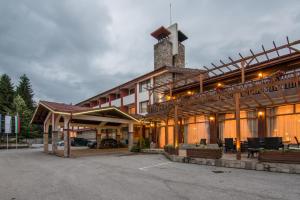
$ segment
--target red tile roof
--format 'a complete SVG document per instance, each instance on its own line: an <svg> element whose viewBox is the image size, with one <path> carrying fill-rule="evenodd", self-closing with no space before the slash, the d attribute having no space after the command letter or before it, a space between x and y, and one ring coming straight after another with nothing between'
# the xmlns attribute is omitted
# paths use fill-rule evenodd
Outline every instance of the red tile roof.
<svg viewBox="0 0 300 200"><path fill-rule="evenodd" d="M69 113L73 112L81 112L86 111L93 110L93 108L78 106L62 103L51 102L45 101L40 101L41 104L49 108L54 111L61 112L65 112Z"/></svg>

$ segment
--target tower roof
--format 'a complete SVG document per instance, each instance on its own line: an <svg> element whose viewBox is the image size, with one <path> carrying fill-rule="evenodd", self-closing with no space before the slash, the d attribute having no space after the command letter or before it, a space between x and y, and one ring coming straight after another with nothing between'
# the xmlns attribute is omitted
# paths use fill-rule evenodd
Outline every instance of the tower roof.
<svg viewBox="0 0 300 200"><path fill-rule="evenodd" d="M182 42L188 39L188 38L182 31L178 30L178 41L181 42Z"/></svg>
<svg viewBox="0 0 300 200"><path fill-rule="evenodd" d="M160 40L167 37L171 34L171 32L163 26L162 26L156 30L155 31L151 33L151 37L152 36L158 40Z"/></svg>

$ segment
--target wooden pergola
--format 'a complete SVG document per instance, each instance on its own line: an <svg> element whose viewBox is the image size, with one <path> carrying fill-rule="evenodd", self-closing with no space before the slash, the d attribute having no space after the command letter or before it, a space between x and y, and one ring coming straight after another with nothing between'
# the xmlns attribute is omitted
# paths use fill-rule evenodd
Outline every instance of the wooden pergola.
<svg viewBox="0 0 300 200"><path fill-rule="evenodd" d="M267 77L261 78L257 80L245 80L245 74L256 71L266 66L297 60L300 65L300 52L298 48L300 40L290 43L287 37L287 44L278 47L273 41L274 48L267 50L262 45L262 51L256 54L250 49L251 55L246 57L242 56L239 52L240 59L234 60L229 56L230 62L226 63L220 60L221 65L218 66L212 63L212 68L204 67L206 71L181 78L173 80L167 80L166 82L155 84L147 88L152 93L162 93L170 98L165 101L153 104L148 106L148 112L147 119L153 121L164 120L168 125L168 119L174 119L174 145L178 146L179 126L178 120L197 115L217 116L219 113L234 112L236 121L236 134L237 141L236 145L237 151L237 159L241 159L240 137L241 139L240 126L240 110L252 110L264 107L272 107L285 104L290 104L300 102L300 70L295 68L287 72L281 71ZM233 75L237 76L240 73L240 79L239 83L229 85L204 91L204 84L215 82L221 77L230 79ZM183 91L195 86L199 88L199 93L175 96L173 95L179 91Z"/></svg>

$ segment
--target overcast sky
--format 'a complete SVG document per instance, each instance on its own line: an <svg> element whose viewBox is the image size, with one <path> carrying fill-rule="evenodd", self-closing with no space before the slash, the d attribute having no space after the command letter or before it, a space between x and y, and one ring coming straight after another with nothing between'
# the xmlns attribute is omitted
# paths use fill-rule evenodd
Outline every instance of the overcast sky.
<svg viewBox="0 0 300 200"><path fill-rule="evenodd" d="M249 54L249 49L258 50L262 44L270 48L274 39L278 45L285 42L285 37L289 36L291 41L300 39L300 0L264 0L233 1L225 0L165 0L65 0L0 0L0 74L7 73L16 83L19 76L25 73L31 79L36 100L46 100L70 103L77 103L82 100L149 71L153 70L153 45L156 41L149 34L161 25L169 26L169 4L172 3L172 16L173 22L178 22L180 29L190 38L184 42L186 48L186 63L189 67L198 68L221 59L225 60L228 56L237 57L237 53Z"/></svg>

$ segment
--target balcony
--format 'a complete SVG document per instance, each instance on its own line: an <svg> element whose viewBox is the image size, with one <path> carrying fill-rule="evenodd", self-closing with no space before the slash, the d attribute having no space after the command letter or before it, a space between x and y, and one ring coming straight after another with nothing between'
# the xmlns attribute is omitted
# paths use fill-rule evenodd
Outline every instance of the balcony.
<svg viewBox="0 0 300 200"><path fill-rule="evenodd" d="M138 93L138 102L146 101L149 100L149 94L147 90L146 92L144 92Z"/></svg>
<svg viewBox="0 0 300 200"><path fill-rule="evenodd" d="M129 105L134 103L135 101L135 94L133 94L123 97L123 105Z"/></svg>
<svg viewBox="0 0 300 200"><path fill-rule="evenodd" d="M109 106L109 102L105 102L107 103L101 104L101 107L108 107Z"/></svg>
<svg viewBox="0 0 300 200"><path fill-rule="evenodd" d="M120 107L121 105L121 99L119 98L111 101L111 106Z"/></svg>

